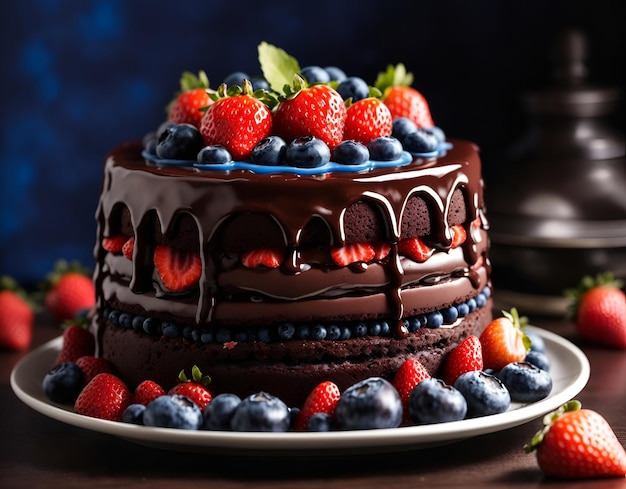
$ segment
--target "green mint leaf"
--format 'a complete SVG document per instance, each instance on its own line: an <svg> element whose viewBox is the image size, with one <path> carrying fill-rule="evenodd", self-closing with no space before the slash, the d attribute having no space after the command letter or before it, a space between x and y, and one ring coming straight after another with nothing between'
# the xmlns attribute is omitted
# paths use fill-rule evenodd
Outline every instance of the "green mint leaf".
<svg viewBox="0 0 626 489"><path fill-rule="evenodd" d="M294 79L294 75L300 72L298 61L283 50L266 42L261 42L258 47L259 61L263 75L269 84L271 89L279 93L283 92L285 85L292 86Z"/></svg>

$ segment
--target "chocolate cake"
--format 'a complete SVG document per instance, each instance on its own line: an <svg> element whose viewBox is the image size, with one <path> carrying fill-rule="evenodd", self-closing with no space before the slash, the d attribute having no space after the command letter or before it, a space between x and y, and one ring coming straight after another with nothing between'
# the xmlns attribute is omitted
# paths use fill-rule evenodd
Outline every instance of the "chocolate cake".
<svg viewBox="0 0 626 489"><path fill-rule="evenodd" d="M187 162L173 164L152 154L141 142L126 143L112 150L106 158L102 190L97 211L98 228L95 277L98 310L92 324L100 355L108 359L130 387L150 378L167 388L175 383L179 372L195 365L212 378L211 391L235 393L243 396L264 390L297 407L318 383L332 379L342 390L369 376L392 377L406 357L417 357L435 376L445 355L469 334L479 334L492 318L487 223L483 201L483 184L478 148L466 140L448 140L429 153L406 152L392 161L369 160L365 166L341 170L332 160L312 171L287 164L270 169L241 161L210 165Z"/></svg>

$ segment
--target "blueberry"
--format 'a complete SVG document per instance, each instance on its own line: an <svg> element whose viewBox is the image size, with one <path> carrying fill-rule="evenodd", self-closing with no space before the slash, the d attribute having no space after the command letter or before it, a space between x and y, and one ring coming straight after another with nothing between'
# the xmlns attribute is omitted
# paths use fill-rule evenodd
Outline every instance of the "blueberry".
<svg viewBox="0 0 626 489"><path fill-rule="evenodd" d="M175 322L169 321L163 321L161 326L163 335L170 338L174 338L179 336L180 335L180 331L177 324Z"/></svg>
<svg viewBox="0 0 626 489"><path fill-rule="evenodd" d="M467 303L463 303L456 305L457 312L459 317L465 317L470 312L469 307Z"/></svg>
<svg viewBox="0 0 626 489"><path fill-rule="evenodd" d="M327 432L332 430L333 426L333 417L326 413L314 413L309 419L307 423L307 431L314 432Z"/></svg>
<svg viewBox="0 0 626 489"><path fill-rule="evenodd" d="M283 432L288 430L290 425L290 411L286 404L276 397L263 392L259 392L243 399L236 408L231 419L231 428L233 431L274 432Z"/></svg>
<svg viewBox="0 0 626 489"><path fill-rule="evenodd" d="M434 311L426 314L427 318L426 324L428 328L435 329L441 327L444 323L444 319L442 313L439 311Z"/></svg>
<svg viewBox="0 0 626 489"><path fill-rule="evenodd" d="M426 424L453 421L464 419L467 411L467 402L461 393L453 387L446 384L443 380L434 378L428 378L418 383L410 393L408 405L411 418L416 424Z"/></svg>
<svg viewBox="0 0 626 489"><path fill-rule="evenodd" d="M394 120L392 124L392 136L397 138L399 141L403 142L406 135L417 130L417 126L414 121L405 117L401 117Z"/></svg>
<svg viewBox="0 0 626 489"><path fill-rule="evenodd" d="M319 66L315 66L307 66L302 68L300 74L306 79L309 84L320 83L326 83L330 81L330 76L328 72L323 68Z"/></svg>
<svg viewBox="0 0 626 489"><path fill-rule="evenodd" d="M354 325L354 332L353 332L355 337L362 337L368 334L368 329L366 324L362 322L359 322Z"/></svg>
<svg viewBox="0 0 626 489"><path fill-rule="evenodd" d="M283 161L287 145L285 141L278 136L271 135L263 139L256 144L251 153L250 158L252 162L259 165L272 166L279 166Z"/></svg>
<svg viewBox="0 0 626 489"><path fill-rule="evenodd" d="M394 428L399 426L403 415L401 398L391 383L381 377L371 377L353 385L344 391L337 403L335 415L339 428L348 430L365 429L375 429Z"/></svg>
<svg viewBox="0 0 626 489"><path fill-rule="evenodd" d="M540 352L545 353L545 342L541 336L533 332L529 331L525 331L526 336L531 340L531 351L536 351Z"/></svg>
<svg viewBox="0 0 626 489"><path fill-rule="evenodd" d="M201 410L195 403L185 396L175 394L173 395L163 395L150 402L146 407L143 417L144 425L148 426L173 428L191 430L197 430L202 425L203 417Z"/></svg>
<svg viewBox="0 0 626 489"><path fill-rule="evenodd" d="M496 377L483 371L471 371L465 373L458 377L453 386L462 393L466 400L468 406L467 417L472 418L505 412L509 408L511 400L510 393L501 381Z"/></svg>
<svg viewBox="0 0 626 489"><path fill-rule="evenodd" d="M115 325L119 325L119 317L121 313L119 310L112 309L109 313L107 318L110 323Z"/></svg>
<svg viewBox="0 0 626 489"><path fill-rule="evenodd" d="M369 97L369 86L361 77L351 76L340 82L337 88L337 92L341 95L344 100L352 99L352 103L365 98Z"/></svg>
<svg viewBox="0 0 626 489"><path fill-rule="evenodd" d="M368 334L371 336L379 336L381 333L382 328L381 327L380 323L376 321L373 321L369 323L368 328Z"/></svg>
<svg viewBox="0 0 626 489"><path fill-rule="evenodd" d="M418 330L421 326L421 321L420 323L419 317L415 316L408 318L408 325L407 327L409 332L414 332Z"/></svg>
<svg viewBox="0 0 626 489"><path fill-rule="evenodd" d="M333 160L338 163L346 165L358 165L367 162L370 157L369 151L365 145L359 142L352 140L344 140L336 147L333 153Z"/></svg>
<svg viewBox="0 0 626 489"><path fill-rule="evenodd" d="M230 430L230 425L231 419L236 408L240 404L241 400L237 395L229 393L223 393L214 397L204 410L204 422L203 427L208 430Z"/></svg>
<svg viewBox="0 0 626 489"><path fill-rule="evenodd" d="M266 79L264 78L259 76L255 76L250 79L250 80L252 84L253 91L262 90L270 90L270 86Z"/></svg>
<svg viewBox="0 0 626 489"><path fill-rule="evenodd" d="M467 307L468 305L469 312L474 312L472 311L476 310L477 306L476 300L473 298L471 298L466 301Z"/></svg>
<svg viewBox="0 0 626 489"><path fill-rule="evenodd" d="M63 362L53 368L44 376L43 383L43 390L45 394L51 401L64 404L72 403L76 400L84 385L84 376L80 367L75 362Z"/></svg>
<svg viewBox="0 0 626 489"><path fill-rule="evenodd" d="M166 120L160 124L155 132L157 138L157 142L167 130L176 125L177 123L172 121ZM156 155L156 150L155 153Z"/></svg>
<svg viewBox="0 0 626 489"><path fill-rule="evenodd" d="M138 331L136 332L143 331L143 324L146 318L142 316L138 315L133 318L131 323L133 330Z"/></svg>
<svg viewBox="0 0 626 489"><path fill-rule="evenodd" d="M271 334L269 328L265 327L262 327L258 329L257 334L257 340L261 342L267 343L271 341Z"/></svg>
<svg viewBox="0 0 626 489"><path fill-rule="evenodd" d="M330 340L334 341L338 340L341 336L342 333L340 327L336 325L329 325L327 329L327 339Z"/></svg>
<svg viewBox="0 0 626 489"><path fill-rule="evenodd" d="M127 313L121 313L118 318L118 324L123 327L127 329L131 328L132 327L132 323L133 317L131 314Z"/></svg>
<svg viewBox="0 0 626 489"><path fill-rule="evenodd" d="M310 338L311 334L311 330L309 326L307 325L299 325L297 328L296 333L296 337L299 339L303 340L307 340Z"/></svg>
<svg viewBox="0 0 626 489"><path fill-rule="evenodd" d="M487 299L484 294L480 293L475 297L477 307L480 308L480 307L484 307L486 304Z"/></svg>
<svg viewBox="0 0 626 489"><path fill-rule="evenodd" d="M293 166L303 168L316 168L327 164L330 160L330 149L322 140L312 136L305 136L296 139L289 143L286 150L285 157L287 163Z"/></svg>
<svg viewBox="0 0 626 489"><path fill-rule="evenodd" d="M428 153L436 150L438 146L437 138L432 134L420 128L416 129L416 130L405 135L402 142L406 150L413 153Z"/></svg>
<svg viewBox="0 0 626 489"><path fill-rule="evenodd" d="M153 131L146 134L142 140L142 146L143 150L152 155L156 154L156 147L158 142L158 138L156 133L157 132Z"/></svg>
<svg viewBox="0 0 626 489"><path fill-rule="evenodd" d="M211 145L201 148L197 155L196 159L198 163L203 165L220 164L227 164L232 161L232 157L229 151L224 146L220 145Z"/></svg>
<svg viewBox="0 0 626 489"><path fill-rule="evenodd" d="M143 322L142 327L144 332L150 335L159 335L161 332L161 325L160 321L154 318L146 318Z"/></svg>
<svg viewBox="0 0 626 489"><path fill-rule="evenodd" d="M123 422L132 424L143 425L143 418L146 408L146 406L142 404L130 404L123 412L122 420Z"/></svg>
<svg viewBox="0 0 626 489"><path fill-rule="evenodd" d="M326 339L327 333L327 329L324 325L320 324L315 324L311 329L311 339L316 341L320 341Z"/></svg>
<svg viewBox="0 0 626 489"><path fill-rule="evenodd" d="M191 124L184 123L174 125L168 128L159 138L156 149L156 155L160 158L164 159L187 160L196 160L197 156L203 145L203 138L197 127Z"/></svg>
<svg viewBox="0 0 626 489"><path fill-rule="evenodd" d="M242 87L244 78L250 80L250 76L246 73L242 71L235 71L226 76L223 81L228 87L235 85Z"/></svg>
<svg viewBox="0 0 626 489"><path fill-rule="evenodd" d="M525 361L532 364L541 369L546 371L550 371L551 363L549 357L545 353L540 351L536 351L531 349L527 354L524 360Z"/></svg>
<svg viewBox="0 0 626 489"><path fill-rule="evenodd" d="M446 138L444 131L440 128L436 126L431 126L433 127L423 127L422 129L427 132L431 134L437 139L439 145L440 144L444 142L445 142Z"/></svg>
<svg viewBox="0 0 626 489"><path fill-rule="evenodd" d="M227 343L231 341L232 341L232 334L230 329L228 328L219 328L215 334L215 338L218 343Z"/></svg>
<svg viewBox="0 0 626 489"><path fill-rule="evenodd" d="M549 395L552 389L552 379L548 371L539 368L531 363L525 362L514 362L504 366L498 373L498 377L510 392L511 400L524 403L533 402L543 399Z"/></svg>
<svg viewBox="0 0 626 489"><path fill-rule="evenodd" d="M344 80L347 76L345 72L340 68L336 66L326 66L324 68L328 74L330 79L331 80L340 82Z"/></svg>
<svg viewBox="0 0 626 489"><path fill-rule="evenodd" d="M443 319L443 323L446 324L450 324L454 322L458 318L459 314L457 308L453 306L451 306L441 310L441 312Z"/></svg>
<svg viewBox="0 0 626 489"><path fill-rule="evenodd" d="M402 155L403 147L399 140L392 136L383 136L374 139L369 142L367 146L370 153L370 157L372 160L383 161L390 161L398 159Z"/></svg>
<svg viewBox="0 0 626 489"><path fill-rule="evenodd" d="M295 333L296 328L295 328L294 324L286 322L288 323L283 323L279 324L278 329L278 335L281 340L289 340L293 338Z"/></svg>

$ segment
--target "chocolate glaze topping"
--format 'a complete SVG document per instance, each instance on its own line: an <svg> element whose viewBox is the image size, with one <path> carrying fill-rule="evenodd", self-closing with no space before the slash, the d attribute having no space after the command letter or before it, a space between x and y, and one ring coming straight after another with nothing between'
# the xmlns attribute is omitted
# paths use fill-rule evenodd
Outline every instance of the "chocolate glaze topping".
<svg viewBox="0 0 626 489"><path fill-rule="evenodd" d="M367 202L379 210L383 217L386 239L391 246L390 254L370 271L367 264L358 263L341 273L369 275L382 266L384 279L375 286L367 287L347 281L342 290L346 298L371 295L374 288L386 298L385 314L395 322L394 335L399 338L408 335L401 319L406 315L402 289L411 285L397 247L401 236L403 214L410 196L418 195L429 203L431 226L429 242L436 250L451 253L452 235L448 218L453 192L459 188L463 193L467 215L464 225L468 237L461 247L465 265L450 270L447 279L467 277L475 290L481 289L488 274L478 272L487 264L485 231L488 226L483 207L483 183L477 146L467 141L453 140L453 147L443 157L428 159L415 158L411 164L393 169L376 169L361 173L336 173L317 176L301 176L289 174L256 174L245 170L225 171L206 171L188 167L156 166L142 159L140 143L127 143L113 150L106 159L101 197L97 211L98 237L95 253L98 265L95 276L99 305L117 295L116 290L127 286L136 296L136 303L143 307L142 296L148 301L168 293L154 284L152 257L155 245L153 237L155 225L164 236L171 235L181 215L186 214L195 222L203 269L198 292L181 297L167 296L173 303L179 302L186 307L195 304L195 323L208 329L220 321L220 306L229 302L218 287L221 275L230 270L225 266L221 238L227 224L236 216L249 213L269 214L281 230L287 257L278 271L272 271L274 279L281 274L287 291L291 287L289 277L306 276L308 281L324 275L318 265L310 265L300 248L304 230L312 219L320 219L328 229L329 246L343 246L346 242L345 209L358 202ZM135 238L134 253L129 284L119 284L100 245L102 238L115 234L120 207L128 210ZM312 290L324 290L324 294L316 293L305 300L323 300L327 290L313 286ZM423 276L419 285L426 285L430 279L436 284L439 278ZM283 302L274 295L273 302L278 312Z"/></svg>

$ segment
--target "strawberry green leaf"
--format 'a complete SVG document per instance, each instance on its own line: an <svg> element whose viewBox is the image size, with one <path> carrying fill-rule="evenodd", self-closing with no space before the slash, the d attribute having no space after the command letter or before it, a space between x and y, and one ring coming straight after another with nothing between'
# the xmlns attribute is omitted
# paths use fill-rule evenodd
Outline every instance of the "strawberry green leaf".
<svg viewBox="0 0 626 489"><path fill-rule="evenodd" d="M584 294L593 288L601 286L612 287L620 289L624 286L623 281L616 279L612 273L607 271L596 275L595 277L589 276L584 276L577 287L564 290L563 294L570 302L567 307L566 314L566 318L573 321L576 317L578 308L581 300Z"/></svg>
<svg viewBox="0 0 626 489"><path fill-rule="evenodd" d="M388 65L386 71L379 73L374 85L377 88L383 93L392 86L411 86L413 82L413 74L406 71L406 67L401 63L394 65Z"/></svg>
<svg viewBox="0 0 626 489"><path fill-rule="evenodd" d="M281 49L266 42L261 42L258 47L258 53L261 69L264 77L270 85L271 89L279 93L283 92L285 86L292 86L294 79L294 75L300 73L300 68L296 59Z"/></svg>
<svg viewBox="0 0 626 489"><path fill-rule="evenodd" d="M537 449L542 442L545 435L549 430L553 422L565 413L568 412L580 410L583 405L577 400L571 400L560 406L554 411L549 413L544 416L543 421L544 427L536 433L528 444L524 445L523 449L527 454Z"/></svg>

